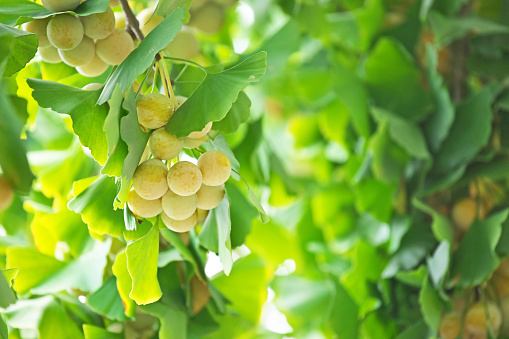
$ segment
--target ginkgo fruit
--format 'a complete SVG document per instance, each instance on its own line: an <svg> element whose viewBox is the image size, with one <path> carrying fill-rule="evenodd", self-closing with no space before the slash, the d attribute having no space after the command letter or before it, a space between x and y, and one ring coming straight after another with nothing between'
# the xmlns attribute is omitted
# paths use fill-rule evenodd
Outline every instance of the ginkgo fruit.
<svg viewBox="0 0 509 339"><path fill-rule="evenodd" d="M43 61L50 63L58 63L62 61L58 49L51 45L50 46L44 47L39 47L38 51L40 56Z"/></svg>
<svg viewBox="0 0 509 339"><path fill-rule="evenodd" d="M90 37L84 36L82 40L78 46L72 49L68 50L59 50L60 58L61 56L62 61L71 66L76 67L80 66L84 66L90 63L94 58L95 54L95 46L94 42Z"/></svg>
<svg viewBox="0 0 509 339"><path fill-rule="evenodd" d="M197 139L186 137L182 138L183 148L192 149L199 147L200 145L208 140L208 136L206 135L200 138L195 138Z"/></svg>
<svg viewBox="0 0 509 339"><path fill-rule="evenodd" d="M98 76L102 74L107 70L110 65L106 64L95 52L93 59L87 64L83 66L76 67L76 70L81 74L88 77L94 77Z"/></svg>
<svg viewBox="0 0 509 339"><path fill-rule="evenodd" d="M454 222L460 229L464 231L468 230L470 226L473 222L475 220L476 216L480 219L484 219L486 215L486 211L482 203L479 206L475 199L469 198L465 198L455 203L452 209L452 217Z"/></svg>
<svg viewBox="0 0 509 339"><path fill-rule="evenodd" d="M47 17L49 18L40 19L36 19L26 23L23 25L23 29L28 32L33 33L37 35L39 40L39 47L46 47L51 45L50 41L48 40L47 33L47 26L51 18L52 17Z"/></svg>
<svg viewBox="0 0 509 339"><path fill-rule="evenodd" d="M196 194L198 198L198 203L197 207L203 210L210 210L216 207L220 204L223 199L225 195L225 189L224 184L217 186L212 186L202 185Z"/></svg>
<svg viewBox="0 0 509 339"><path fill-rule="evenodd" d="M138 166L133 176L133 188L143 199L152 200L162 197L168 190L167 177L168 170L166 165L161 161L157 159L149 159Z"/></svg>
<svg viewBox="0 0 509 339"><path fill-rule="evenodd" d="M492 302L486 302L480 301L469 308L465 316L464 325L466 335L477 338L487 338L488 324L488 320L493 331L497 336L502 322L502 315L499 308Z"/></svg>
<svg viewBox="0 0 509 339"><path fill-rule="evenodd" d="M225 183L230 176L231 172L231 165L230 161L227 156L222 153L218 151L207 151L201 155L198 161L198 166L202 174L203 180L203 184L211 186L218 186Z"/></svg>
<svg viewBox="0 0 509 339"><path fill-rule="evenodd" d="M126 20L125 16L123 12L114 12L115 20L115 28L118 28L124 30L126 29Z"/></svg>
<svg viewBox="0 0 509 339"><path fill-rule="evenodd" d="M190 285L192 301L193 313L196 314L200 312L205 306L208 302L210 298L211 294L209 290L206 282L202 281L195 275L191 278Z"/></svg>
<svg viewBox="0 0 509 339"><path fill-rule="evenodd" d="M111 65L117 65L121 64L134 49L134 42L131 36L125 31L116 27L111 34L104 39L100 39L96 41L96 51L100 58L105 62Z"/></svg>
<svg viewBox="0 0 509 339"><path fill-rule="evenodd" d="M0 211L5 210L11 203L13 199L14 195L13 189L5 177L1 176L0 177Z"/></svg>
<svg viewBox="0 0 509 339"><path fill-rule="evenodd" d="M62 50L69 50L78 46L82 40L84 35L83 26L78 18L70 14L59 14L50 19L47 28L47 36L51 44L55 47Z"/></svg>
<svg viewBox="0 0 509 339"><path fill-rule="evenodd" d="M140 98L136 104L139 123L146 128L155 129L160 128L167 124L174 111L174 107L170 99L165 95L157 93L150 93Z"/></svg>
<svg viewBox="0 0 509 339"><path fill-rule="evenodd" d="M203 224L205 221L207 217L209 212L208 210L204 210L199 208L197 208L197 214L198 219L197 220L197 224Z"/></svg>
<svg viewBox="0 0 509 339"><path fill-rule="evenodd" d="M81 0L41 0L42 5L46 8L54 12L72 11L73 10L80 4Z"/></svg>
<svg viewBox="0 0 509 339"><path fill-rule="evenodd" d="M149 34L159 23L163 21L163 17L157 14L153 14L154 10L153 8L146 8L139 13L136 18L140 24L140 29L141 31L145 36Z"/></svg>
<svg viewBox="0 0 509 339"><path fill-rule="evenodd" d="M219 6L211 2L209 2L198 9L192 12L191 18L189 22L189 25L198 29L199 30L209 34L213 34L219 31L223 23L224 19L224 10Z"/></svg>
<svg viewBox="0 0 509 339"><path fill-rule="evenodd" d="M160 198L152 200L148 200L143 198L137 194L135 190L132 190L129 195L127 203L128 203L129 208L135 216L145 218L149 218L154 217L158 215L162 212L162 199Z"/></svg>
<svg viewBox="0 0 509 339"><path fill-rule="evenodd" d="M162 200L162 207L165 214L172 219L177 220L184 220L188 218L196 211L197 205L197 197L195 194L188 196L181 196L171 191L171 188L163 195Z"/></svg>
<svg viewBox="0 0 509 339"><path fill-rule="evenodd" d="M168 173L168 185L171 190L175 193L182 196L187 196L194 195L200 188L202 184L202 174L199 168L194 164L190 162L186 161L180 161L173 165L170 169Z"/></svg>
<svg viewBox="0 0 509 339"><path fill-rule="evenodd" d="M188 136L190 138L196 139L200 138L204 136L210 131L212 126L212 122L210 122L200 131L191 132Z"/></svg>
<svg viewBox="0 0 509 339"><path fill-rule="evenodd" d="M110 8L113 8L119 6L120 4L119 0L110 0L109 5Z"/></svg>
<svg viewBox="0 0 509 339"><path fill-rule="evenodd" d="M83 25L85 35L93 39L103 39L107 37L112 33L115 28L115 17L110 7L108 7L106 11L101 13L97 13L86 16L80 16L79 18Z"/></svg>
<svg viewBox="0 0 509 339"><path fill-rule="evenodd" d="M181 233L183 232L187 232L196 226L197 218L197 212L195 211L192 215L187 218L183 220L176 220L168 216L164 213L165 212L161 213L161 218L164 224L172 231Z"/></svg>
<svg viewBox="0 0 509 339"><path fill-rule="evenodd" d="M193 31L187 26L183 26L181 30L176 35L170 43L164 50L172 57L189 60L195 57L199 54L200 50L200 45Z"/></svg>
<svg viewBox="0 0 509 339"><path fill-rule="evenodd" d="M454 312L452 313L446 314L442 317L439 328L439 337L442 339L454 339L458 337L461 332L461 314Z"/></svg>
<svg viewBox="0 0 509 339"><path fill-rule="evenodd" d="M154 156L156 158L163 160L170 160L178 156L182 150L182 141L163 128L161 128L154 131L151 135L149 141L149 145L150 151Z"/></svg>

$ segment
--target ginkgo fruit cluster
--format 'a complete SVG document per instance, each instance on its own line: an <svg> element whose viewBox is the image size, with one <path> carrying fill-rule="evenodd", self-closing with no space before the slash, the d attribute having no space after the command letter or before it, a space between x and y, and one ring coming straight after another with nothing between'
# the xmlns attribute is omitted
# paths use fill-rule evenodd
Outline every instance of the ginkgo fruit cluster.
<svg viewBox="0 0 509 339"><path fill-rule="evenodd" d="M201 131L193 132L184 138L178 138L166 130L165 126L169 121L175 109L170 99L164 95L156 93L151 93L140 98L137 103L137 114L140 125L147 129L154 129L149 139L148 148L153 158L142 161L134 173L132 182L133 188L128 198L128 205L131 211L136 217L149 218L160 215L163 222L168 228L176 232L187 232L204 219L206 212L218 206L222 201L225 195L225 182L229 179L231 172L231 164L229 158L220 151L209 151L202 153L196 164L188 161L179 161L178 157L182 150L191 143L194 148L201 145L211 128L212 123L207 124ZM186 99L181 97L176 102L183 103Z"/></svg>
<svg viewBox="0 0 509 339"><path fill-rule="evenodd" d="M46 18L33 20L24 24L24 30L36 34L39 38L39 45L38 52L42 60L51 63L63 62L70 66L75 67L78 72L87 77L94 77L102 74L112 65L119 65L134 49L134 42L131 36L124 30L115 27L116 19L112 10L109 6L105 12L82 16L65 13L61 13ZM55 11L72 11L79 5L80 1L58 0L44 0L43 4L46 8ZM110 6L118 5L118 2L111 1Z"/></svg>

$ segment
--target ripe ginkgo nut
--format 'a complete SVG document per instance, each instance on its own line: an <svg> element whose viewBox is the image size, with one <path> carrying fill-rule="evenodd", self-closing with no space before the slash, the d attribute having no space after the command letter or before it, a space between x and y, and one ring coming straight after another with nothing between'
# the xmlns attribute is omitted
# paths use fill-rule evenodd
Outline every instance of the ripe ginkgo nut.
<svg viewBox="0 0 509 339"><path fill-rule="evenodd" d="M137 15L137 20L139 21L140 25L140 29L144 35L148 35L159 23L163 21L163 17L157 14L153 14L154 10L153 8L147 8L143 10Z"/></svg>
<svg viewBox="0 0 509 339"><path fill-rule="evenodd" d="M169 120L173 114L174 108L170 99L165 95L157 93L150 93L140 98L136 104L139 123L146 128L155 129L163 127Z"/></svg>
<svg viewBox="0 0 509 339"><path fill-rule="evenodd" d="M188 136L188 138L198 139L204 136L210 131L212 126L212 122L210 122L200 131L191 132Z"/></svg>
<svg viewBox="0 0 509 339"><path fill-rule="evenodd" d="M202 174L199 168L194 164L190 162L184 161L180 161L173 165L170 169L168 173L168 184L171 190L177 194L183 196L187 196L195 194L200 188L202 184Z"/></svg>
<svg viewBox="0 0 509 339"><path fill-rule="evenodd" d="M44 47L39 47L38 52L42 60L49 63L58 63L62 61L58 49L51 45L50 46Z"/></svg>
<svg viewBox="0 0 509 339"><path fill-rule="evenodd" d="M41 0L42 5L46 8L54 12L72 11L73 10L80 4L81 0Z"/></svg>
<svg viewBox="0 0 509 339"><path fill-rule="evenodd" d="M227 156L222 153L218 151L208 151L201 155L198 161L198 166L202 174L203 180L203 184L211 186L218 186L225 183L230 176L231 172L231 165L230 161Z"/></svg>
<svg viewBox="0 0 509 339"><path fill-rule="evenodd" d="M188 60L193 58L199 54L200 50L200 46L199 42L196 37L194 32L189 28L187 26L183 26L181 30L177 34L167 47L164 49L169 55L171 57L179 58Z"/></svg>
<svg viewBox="0 0 509 339"><path fill-rule="evenodd" d="M163 128L161 128L154 131L151 135L149 141L149 145L150 151L154 156L156 158L164 160L170 160L178 156L182 150L182 141Z"/></svg>
<svg viewBox="0 0 509 339"><path fill-rule="evenodd" d="M209 213L209 211L208 210L204 210L199 208L197 208L197 212L198 216L197 224L203 224L205 221Z"/></svg>
<svg viewBox="0 0 509 339"><path fill-rule="evenodd" d="M51 45L51 44L48 39L47 34L47 26L51 18L52 17L47 17L49 18L40 19L36 19L26 23L23 25L23 29L28 32L33 33L37 35L39 40L39 47L46 47Z"/></svg>
<svg viewBox="0 0 509 339"><path fill-rule="evenodd" d="M206 135L204 136L196 139L187 137L182 138L183 148L192 149L199 147L200 145L208 140L208 136Z"/></svg>
<svg viewBox="0 0 509 339"><path fill-rule="evenodd" d="M479 219L483 219L486 215L486 211L482 203L478 206L477 200L470 198L465 198L457 202L456 202L452 209L452 218L455 224L463 231L467 231L477 216Z"/></svg>
<svg viewBox="0 0 509 339"><path fill-rule="evenodd" d="M464 322L465 333L473 337L485 338L487 337L488 321L490 322L491 327L495 334L497 334L502 323L502 315L499 309L494 302L489 302L480 301L469 308L466 314Z"/></svg>
<svg viewBox="0 0 509 339"><path fill-rule="evenodd" d="M78 46L72 49L68 50L59 50L59 53L62 60L67 64L74 67L84 66L90 63L94 58L95 54L95 46L94 42L90 37L84 36L82 40Z"/></svg>
<svg viewBox="0 0 509 339"><path fill-rule="evenodd" d="M50 19L47 28L47 36L52 45L57 48L63 50L69 50L78 46L82 40L84 35L83 26L79 19L72 15L68 14L59 14Z"/></svg>
<svg viewBox="0 0 509 339"><path fill-rule="evenodd" d="M104 39L112 33L115 28L115 17L113 12L109 6L106 11L101 13L97 13L86 16L80 16L79 18L83 25L85 35L93 39Z"/></svg>
<svg viewBox="0 0 509 339"><path fill-rule="evenodd" d="M224 19L224 12L223 8L211 2L209 2L198 9L192 13L189 25L198 29L199 30L209 34L213 34L219 31L223 23Z"/></svg>
<svg viewBox="0 0 509 339"><path fill-rule="evenodd" d="M168 191L167 176L168 171L166 166L162 161L155 159L150 159L140 164L137 168L133 176L133 189L143 198L149 200L153 200L161 197Z"/></svg>
<svg viewBox="0 0 509 339"><path fill-rule="evenodd" d="M188 196L181 196L174 193L170 189L163 195L162 200L162 207L165 214L172 219L177 220L184 220L188 218L196 211L197 205L197 198L195 194Z"/></svg>
<svg viewBox="0 0 509 339"><path fill-rule="evenodd" d="M0 176L0 211L2 211L6 209L12 202L14 195L13 189L12 188L8 181L2 176Z"/></svg>
<svg viewBox="0 0 509 339"><path fill-rule="evenodd" d="M442 317L439 328L439 337L442 339L455 339L460 334L461 330L461 314L453 312L445 315Z"/></svg>
<svg viewBox="0 0 509 339"><path fill-rule="evenodd" d="M111 65L117 65L121 64L134 49L134 42L131 36L125 31L116 27L111 34L104 39L100 39L96 41L96 51L100 58L105 62Z"/></svg>
<svg viewBox="0 0 509 339"><path fill-rule="evenodd" d="M162 199L160 198L152 200L148 200L143 198L133 190L130 192L127 203L131 211L135 216L145 218L149 218L154 217L158 215L162 212Z"/></svg>
<svg viewBox="0 0 509 339"><path fill-rule="evenodd" d="M98 76L102 74L108 69L109 65L106 63L95 53L95 54L92 60L87 64L83 66L77 67L76 68L77 71L81 74L88 77L94 77Z"/></svg>
<svg viewBox="0 0 509 339"><path fill-rule="evenodd" d="M223 199L225 195L225 189L224 184L217 186L212 186L202 185L196 194L198 198L198 208L205 210L210 210L216 207L220 204Z"/></svg>
<svg viewBox="0 0 509 339"><path fill-rule="evenodd" d="M195 211L192 215L187 218L183 220L176 220L171 218L164 213L165 212L161 213L161 218L164 224L172 231L181 233L183 232L187 232L196 226L197 216L197 212Z"/></svg>

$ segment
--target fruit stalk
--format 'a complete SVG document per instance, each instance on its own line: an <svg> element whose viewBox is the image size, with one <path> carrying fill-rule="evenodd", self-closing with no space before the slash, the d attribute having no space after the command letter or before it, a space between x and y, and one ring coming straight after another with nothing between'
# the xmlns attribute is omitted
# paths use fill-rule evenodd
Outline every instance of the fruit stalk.
<svg viewBox="0 0 509 339"><path fill-rule="evenodd" d="M141 32L139 23L136 17L129 6L127 0L119 0L119 2L126 19L126 30L132 37L137 39L141 42L144 38L144 34Z"/></svg>

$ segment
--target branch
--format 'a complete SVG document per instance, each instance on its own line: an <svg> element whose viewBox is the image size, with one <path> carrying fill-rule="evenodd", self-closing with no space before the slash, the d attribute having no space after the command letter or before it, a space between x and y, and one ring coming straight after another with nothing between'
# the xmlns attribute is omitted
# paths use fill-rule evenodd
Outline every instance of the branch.
<svg viewBox="0 0 509 339"><path fill-rule="evenodd" d="M119 2L126 18L126 30L133 38L137 38L140 42L144 39L144 35L140 30L139 22L129 6L127 0L119 0Z"/></svg>
<svg viewBox="0 0 509 339"><path fill-rule="evenodd" d="M468 36L454 42L451 46L451 59L454 60L452 67L450 86L451 95L454 101L457 102L465 98L467 94L467 88L466 83L468 75L467 65L466 65L469 53L469 47ZM463 6L460 12L460 16L464 17L468 15L470 11L470 7L471 3L470 2Z"/></svg>

